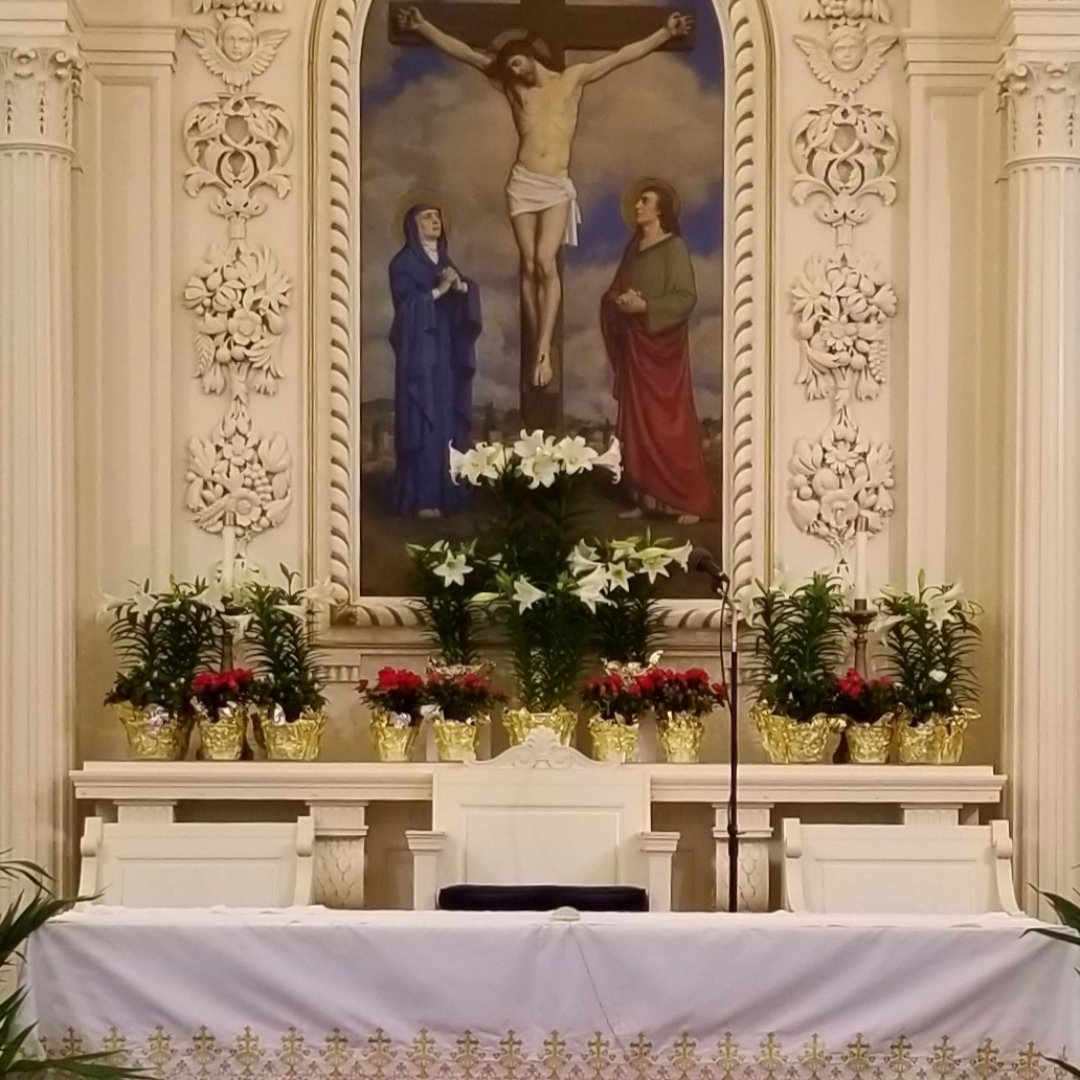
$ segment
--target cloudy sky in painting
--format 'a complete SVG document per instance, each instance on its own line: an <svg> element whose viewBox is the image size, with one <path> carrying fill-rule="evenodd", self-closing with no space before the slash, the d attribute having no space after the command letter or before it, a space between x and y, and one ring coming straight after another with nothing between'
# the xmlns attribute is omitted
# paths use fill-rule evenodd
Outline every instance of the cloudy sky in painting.
<svg viewBox="0 0 1080 1080"><path fill-rule="evenodd" d="M385 0L377 0L366 28L362 62L363 399L368 401L392 397L393 357L386 339L392 315L385 268L401 243L397 216L408 194L422 192L438 198L449 212L451 255L463 272L480 284L484 319L473 402L507 409L515 406L519 348L516 247L506 214L504 184L516 151L516 137L506 100L481 75L426 48L397 48L387 42ZM693 252L700 299L692 323L692 346L699 411L702 417L720 417L721 357L723 117L721 47L711 0L682 1L677 8L697 13L697 46L692 53L655 55L586 88L571 169L584 217L579 249L566 249L564 308L567 414L585 419L614 416L610 372L598 325L599 300L611 281L628 235L619 210L623 193L638 177L657 176L672 182L681 197L683 232ZM588 54L570 53L569 63L588 59Z"/></svg>

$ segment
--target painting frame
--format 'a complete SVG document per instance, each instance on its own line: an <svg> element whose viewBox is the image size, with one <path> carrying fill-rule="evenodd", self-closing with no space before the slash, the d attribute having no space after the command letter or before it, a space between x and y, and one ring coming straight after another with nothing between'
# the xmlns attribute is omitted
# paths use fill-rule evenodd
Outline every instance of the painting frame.
<svg viewBox="0 0 1080 1080"><path fill-rule="evenodd" d="M375 0L316 0L309 29L306 130L308 147L306 258L308 286L305 395L307 419L307 564L312 579L332 581L338 598L323 628L326 645L422 647L425 633L411 598L364 595L361 590L360 289L360 106L356 92L365 23ZM774 309L773 219L775 211L775 42L765 0L714 0L723 43L725 75L723 345L723 412L722 558L729 570L736 593L767 572L773 547L772 472ZM717 600L705 599L668 600L664 606L665 625L674 635L715 631L723 623Z"/></svg>

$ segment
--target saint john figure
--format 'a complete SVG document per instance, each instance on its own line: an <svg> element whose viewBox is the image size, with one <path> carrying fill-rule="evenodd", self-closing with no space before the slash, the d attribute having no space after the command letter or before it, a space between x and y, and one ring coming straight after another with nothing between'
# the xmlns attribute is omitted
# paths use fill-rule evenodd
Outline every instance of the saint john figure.
<svg viewBox="0 0 1080 1080"><path fill-rule="evenodd" d="M601 326L614 377L614 396L617 402L616 434L621 442L625 480L630 486L637 506L620 517L639 517L644 509L677 516L681 525L716 516L716 504L703 449L701 428L694 402L688 320L697 303L695 278L689 250L681 236L673 192L664 185L640 189L633 208L636 228L601 306Z"/></svg>
<svg viewBox="0 0 1080 1080"><path fill-rule="evenodd" d="M477 284L463 277L449 258L443 218L439 207L420 203L407 210L404 222L405 244L390 262L389 271L394 317L389 338L395 355L395 472L393 488L393 510L403 516L438 517L463 509L466 493L451 482L449 472L449 445L464 451L471 445L472 385L475 372L475 344L482 325Z"/></svg>

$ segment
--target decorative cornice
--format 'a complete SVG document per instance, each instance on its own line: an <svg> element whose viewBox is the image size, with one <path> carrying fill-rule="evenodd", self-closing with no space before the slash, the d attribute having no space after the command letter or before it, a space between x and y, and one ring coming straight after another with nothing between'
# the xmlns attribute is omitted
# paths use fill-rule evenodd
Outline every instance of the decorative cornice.
<svg viewBox="0 0 1080 1080"><path fill-rule="evenodd" d="M1078 102L1080 94L1080 59L1011 57L1005 61L998 75L1000 102L1008 118L1008 164L1015 165L1030 161L1061 159L1080 161L1080 140Z"/></svg>
<svg viewBox="0 0 1080 1080"><path fill-rule="evenodd" d="M37 145L71 152L72 146L74 100L79 96L84 62L74 49L66 45L61 47L20 45L0 47L0 148L6 144Z"/></svg>

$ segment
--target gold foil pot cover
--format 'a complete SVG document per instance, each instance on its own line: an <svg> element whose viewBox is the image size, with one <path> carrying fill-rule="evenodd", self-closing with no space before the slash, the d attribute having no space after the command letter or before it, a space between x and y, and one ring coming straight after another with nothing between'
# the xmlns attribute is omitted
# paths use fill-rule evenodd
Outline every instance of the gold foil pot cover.
<svg viewBox="0 0 1080 1080"><path fill-rule="evenodd" d="M691 713L670 713L665 716L657 716L657 728L658 738L665 760L669 763L698 763L704 732L704 722L702 718Z"/></svg>
<svg viewBox="0 0 1080 1080"><path fill-rule="evenodd" d="M181 760L186 756L192 725L188 718L177 718L161 706L138 707L127 701L113 705L118 717L126 732L129 748L134 757L146 760Z"/></svg>
<svg viewBox="0 0 1080 1080"><path fill-rule="evenodd" d="M592 740L594 758L599 761L621 763L631 762L636 750L639 727L637 723L628 724L616 719L612 720L596 717L589 721L589 730Z"/></svg>
<svg viewBox="0 0 1080 1080"><path fill-rule="evenodd" d="M284 718L275 714L276 706L259 710L261 727L268 760L313 762L319 756L321 739L326 723L325 714L306 708L295 721L277 722Z"/></svg>
<svg viewBox="0 0 1080 1080"><path fill-rule="evenodd" d="M813 716L809 721L801 722L779 713L774 712L766 703L758 702L751 711L751 717L759 731L764 749L771 762L781 764L820 763L830 756L833 738L845 729L846 720L842 717L820 713Z"/></svg>
<svg viewBox="0 0 1080 1080"><path fill-rule="evenodd" d="M511 745L518 745L522 743L530 731L540 728L546 728L555 731L562 745L569 746L577 723L577 716L574 711L563 705L557 705L552 710L533 712L526 708L508 709L503 713L503 723L509 734Z"/></svg>
<svg viewBox="0 0 1080 1080"><path fill-rule="evenodd" d="M897 716L899 739L899 751L900 761L905 764L958 764L962 757L966 730L970 722L978 718L978 714L974 710L959 708L948 714L933 714L921 724L914 724L910 713L902 709Z"/></svg>
<svg viewBox="0 0 1080 1080"><path fill-rule="evenodd" d="M245 706L231 703L226 705L219 711L217 720L213 720L201 706L196 709L199 719L198 725L200 738L202 759L213 761L233 761L241 758L245 741L247 725L247 711Z"/></svg>
<svg viewBox="0 0 1080 1080"><path fill-rule="evenodd" d="M480 724L488 721L487 716L470 721L457 721L442 719L435 719L433 726L439 761L444 762L460 762L476 760L476 750Z"/></svg>
<svg viewBox="0 0 1080 1080"><path fill-rule="evenodd" d="M374 709L371 718L371 728L373 741L378 759L384 762L405 762L410 761L420 727L419 723L406 714L391 713L381 709Z"/></svg>
<svg viewBox="0 0 1080 1080"><path fill-rule="evenodd" d="M893 713L887 713L872 723L857 723L849 721L846 730L846 734L851 762L857 764L882 764L887 763L894 738L895 720Z"/></svg>

